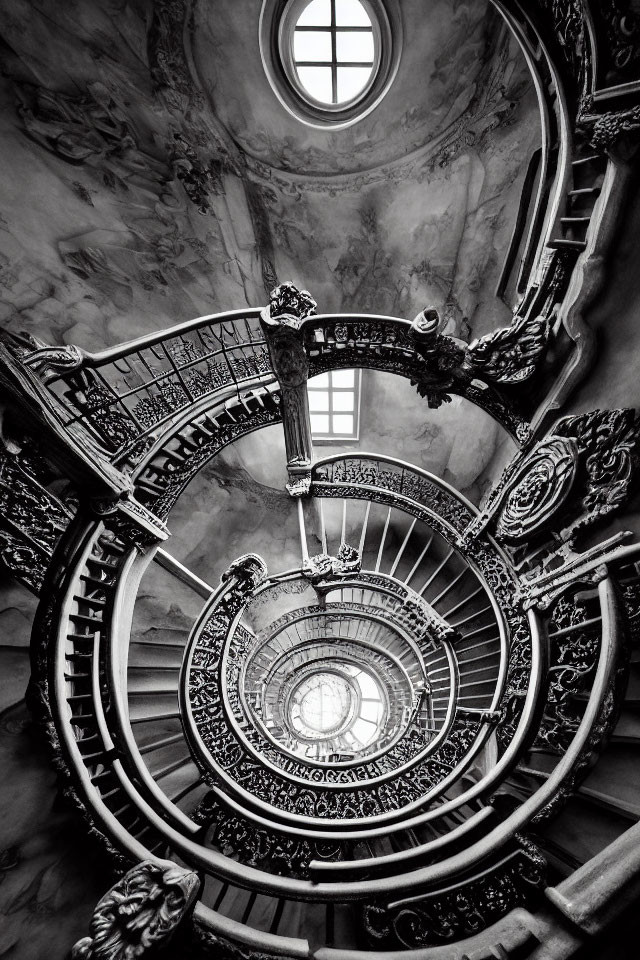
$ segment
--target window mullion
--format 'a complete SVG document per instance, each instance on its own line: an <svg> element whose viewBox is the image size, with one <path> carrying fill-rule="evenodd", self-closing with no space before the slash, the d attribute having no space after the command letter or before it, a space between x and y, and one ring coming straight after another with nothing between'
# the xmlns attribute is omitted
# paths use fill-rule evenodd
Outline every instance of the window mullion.
<svg viewBox="0 0 640 960"><path fill-rule="evenodd" d="M329 371L329 434L334 435L333 414L333 371Z"/></svg>
<svg viewBox="0 0 640 960"><path fill-rule="evenodd" d="M338 101L337 82L337 57L336 12L336 0L330 0L331 4L331 34L332 56L332 102L336 105Z"/></svg>

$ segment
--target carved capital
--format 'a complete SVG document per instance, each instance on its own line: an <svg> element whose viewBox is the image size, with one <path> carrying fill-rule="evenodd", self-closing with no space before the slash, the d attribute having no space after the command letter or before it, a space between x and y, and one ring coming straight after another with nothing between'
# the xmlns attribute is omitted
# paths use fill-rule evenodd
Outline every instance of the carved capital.
<svg viewBox="0 0 640 960"><path fill-rule="evenodd" d="M311 466L309 462L301 470L297 470L289 464L289 481L286 485L286 489L289 495L293 498L304 497L308 496L310 492L312 479L311 474Z"/></svg>
<svg viewBox="0 0 640 960"><path fill-rule="evenodd" d="M303 347L300 329L303 320L316 313L316 304L307 291L300 291L292 283L286 282L272 290L270 305L262 311L261 319L270 350L274 371L282 386L293 387L306 383L308 376L308 361Z"/></svg>
<svg viewBox="0 0 640 960"><path fill-rule="evenodd" d="M306 290L299 290L292 282L285 282L277 287L270 293L270 306L263 311L262 316L263 323L268 326L285 327L298 330L304 319L316 313L317 303Z"/></svg>

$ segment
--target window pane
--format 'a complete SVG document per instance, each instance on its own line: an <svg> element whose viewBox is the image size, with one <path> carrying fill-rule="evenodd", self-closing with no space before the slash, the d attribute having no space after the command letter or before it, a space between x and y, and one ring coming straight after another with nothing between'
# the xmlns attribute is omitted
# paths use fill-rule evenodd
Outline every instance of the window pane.
<svg viewBox="0 0 640 960"><path fill-rule="evenodd" d="M331 36L329 32L304 32L296 31L294 37L294 59L296 62L301 61L324 61L330 63L332 59Z"/></svg>
<svg viewBox="0 0 640 960"><path fill-rule="evenodd" d="M352 392L335 392L333 395L333 410L341 412L352 412L354 408L354 396Z"/></svg>
<svg viewBox="0 0 640 960"><path fill-rule="evenodd" d="M322 373L310 379L308 383L309 388L318 388L316 387L327 388L329 385L329 373Z"/></svg>
<svg viewBox="0 0 640 960"><path fill-rule="evenodd" d="M341 103L350 100L360 93L367 83L372 73L371 69L367 67L343 67L337 69L337 100Z"/></svg>
<svg viewBox="0 0 640 960"><path fill-rule="evenodd" d="M370 26L371 22L369 17L360 0L336 0L336 24L339 26Z"/></svg>
<svg viewBox="0 0 640 960"><path fill-rule="evenodd" d="M353 388L355 379L355 370L337 370L332 372L332 383L333 387L346 388L348 387Z"/></svg>
<svg viewBox="0 0 640 960"><path fill-rule="evenodd" d="M360 715L363 719L372 721L377 723L379 718L380 708L380 703L362 702L360 709Z"/></svg>
<svg viewBox="0 0 640 960"><path fill-rule="evenodd" d="M329 411L329 397L327 392L319 391L309 391L309 399L310 411L315 412Z"/></svg>
<svg viewBox="0 0 640 960"><path fill-rule="evenodd" d="M332 89L331 68L327 67L298 67L297 71L301 83L308 93L317 100L324 103L332 103Z"/></svg>
<svg viewBox="0 0 640 960"><path fill-rule="evenodd" d="M378 688L374 680L370 676L363 672L358 677L358 681L363 697L372 698L379 698L379 693Z"/></svg>
<svg viewBox="0 0 640 960"><path fill-rule="evenodd" d="M329 434L329 416L326 414L310 414L312 434Z"/></svg>
<svg viewBox="0 0 640 960"><path fill-rule="evenodd" d="M312 0L305 9L297 22L297 25L304 26L329 26L331 22L331 13L330 0Z"/></svg>
<svg viewBox="0 0 640 960"><path fill-rule="evenodd" d="M372 33L342 33L338 32L336 35L336 50L338 62L345 61L368 62L373 63L374 55L374 50L373 37Z"/></svg>
<svg viewBox="0 0 640 960"><path fill-rule="evenodd" d="M352 435L353 433L353 415L341 414L333 415L333 432L337 434Z"/></svg>
<svg viewBox="0 0 640 960"><path fill-rule="evenodd" d="M371 739L376 730L375 726L360 718L359 718L353 723L352 730L355 736L360 740L362 744L367 744Z"/></svg>

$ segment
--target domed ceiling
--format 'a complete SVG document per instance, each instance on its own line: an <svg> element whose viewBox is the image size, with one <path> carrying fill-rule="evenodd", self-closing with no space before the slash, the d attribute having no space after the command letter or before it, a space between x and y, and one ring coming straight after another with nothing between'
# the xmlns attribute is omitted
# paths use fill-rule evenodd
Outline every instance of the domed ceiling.
<svg viewBox="0 0 640 960"><path fill-rule="evenodd" d="M425 5L416 0L402 3L404 41L398 75L381 104L364 120L337 132L310 129L294 119L280 104L265 77L258 41L260 4L256 0L192 5L186 50L183 46L184 3L110 1L60 5L1 0L4 76L1 86L2 150L1 319L13 329L26 328L48 340L74 342L92 349L205 313L262 303L275 280L291 279L312 292L324 312L342 309L412 316L429 301L444 311L450 330L466 338L508 322L508 311L494 294L514 224L526 167L540 139L537 106L525 63L498 14L487 3L441 0Z"/></svg>
<svg viewBox="0 0 640 960"><path fill-rule="evenodd" d="M508 313L494 295L513 225L526 164L539 141L537 107L525 63L498 14L486 3L462 3L442 0L426 5L414 0L402 4L404 42L398 73L386 97L373 112L354 125L336 132L314 129L297 121L281 106L265 78L258 40L258 3L242 0L232 6L198 5L193 28L193 56L207 99L246 159L247 176L256 187L278 278L290 277L311 290L323 311L349 310L411 316L431 301L447 315L451 332L467 337L472 329L476 335L508 321Z"/></svg>

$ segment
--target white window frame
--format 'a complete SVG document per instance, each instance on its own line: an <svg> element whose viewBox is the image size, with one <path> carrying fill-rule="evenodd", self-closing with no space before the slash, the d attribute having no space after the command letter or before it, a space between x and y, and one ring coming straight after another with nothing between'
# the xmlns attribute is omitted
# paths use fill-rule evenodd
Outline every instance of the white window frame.
<svg viewBox="0 0 640 960"><path fill-rule="evenodd" d="M402 49L402 18L399 0L360 0L370 16L374 34L375 65L369 82L359 94L347 102L336 104L322 103L313 99L299 81L293 57L293 43L295 27L309 0L263 0L260 21L260 50L262 62L273 90L283 106L299 121L311 127L342 129L359 121L375 108L388 91L397 73Z"/></svg>
<svg viewBox="0 0 640 960"><path fill-rule="evenodd" d="M299 94L312 105L337 112L365 98L374 82L380 67L381 59L381 33L377 17L367 0L358 0L370 21L370 26L341 26L336 23L336 0L326 0L330 8L330 25L309 25L299 26L296 19L288 29L286 42L282 37L281 42L287 43L285 56L290 79L298 89ZM337 51L337 34L361 34L362 32L372 36L373 53L371 61L339 61ZM331 53L328 60L297 60L294 50L294 42L296 33L326 33L330 39ZM297 68L306 66L330 68L332 80L332 102L320 101L313 96L300 77ZM354 97L338 100L338 69L349 69L355 67L369 68L369 78L360 91ZM309 4L310 0L299 1L291 7L298 19Z"/></svg>
<svg viewBox="0 0 640 960"><path fill-rule="evenodd" d="M353 369L354 377L353 387L342 387L333 385L333 374L343 372L339 369L325 372L329 381L327 387L313 387L313 378L308 384L308 392L310 397L313 392L326 392L328 396L328 411L315 411L319 414L328 413L330 429L328 433L318 433L312 430L312 439L315 444L330 444L351 442L359 440L360 426L360 410L362 370L357 368L344 368ZM354 428L353 433L349 434L332 432L333 414L349 413L346 411L333 411L333 397L336 393L353 394L353 418Z"/></svg>

